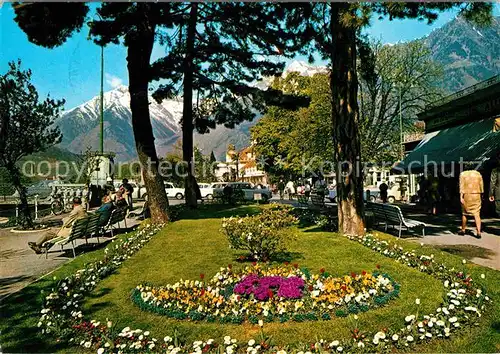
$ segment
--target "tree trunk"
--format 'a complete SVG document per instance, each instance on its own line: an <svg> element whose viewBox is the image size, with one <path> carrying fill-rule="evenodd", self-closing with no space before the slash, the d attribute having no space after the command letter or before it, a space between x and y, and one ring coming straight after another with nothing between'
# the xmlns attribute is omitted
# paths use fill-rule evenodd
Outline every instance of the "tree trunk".
<svg viewBox="0 0 500 354"><path fill-rule="evenodd" d="M193 174L194 169L193 162L194 143L193 138L194 127L193 120L193 108L192 104L193 96L193 69L194 45L198 7L198 3L194 2L191 7L186 42L186 52L183 66L184 72L183 93L184 91L183 104L182 137L183 149L183 159L187 165L187 171L185 181L185 196L186 204L192 208L197 208L196 180Z"/></svg>
<svg viewBox="0 0 500 354"><path fill-rule="evenodd" d="M349 11L349 4L343 3L331 3L331 12L330 32L332 37L332 46L330 50L331 67L330 82L332 97L332 116L334 155L337 166L337 195L339 226L339 233L347 235L364 235L365 231L363 195L363 172L361 168L361 146L358 128L359 120L359 109L357 99L358 82L356 70L356 28L345 25L341 18L342 14Z"/></svg>
<svg viewBox="0 0 500 354"><path fill-rule="evenodd" d="M148 24L145 19L143 24L138 24L138 29L136 33L130 35L127 41L128 47L127 60L127 64L129 75L129 91L131 99L130 104L132 115L132 124L138 156L141 166L141 171L148 194L149 207L151 212L151 218L153 223L163 223L168 221L168 201L164 185L163 180L158 171L158 166L159 162L156 151L152 126L149 113L148 86L149 80L150 58L154 42L155 26Z"/></svg>
<svg viewBox="0 0 500 354"><path fill-rule="evenodd" d="M14 165L8 165L6 167L10 175L11 181L16 190L19 194L20 203L19 206L19 220L18 222L21 227L25 229L34 228L33 220L29 208L26 190L26 188L22 185L20 172L18 168Z"/></svg>

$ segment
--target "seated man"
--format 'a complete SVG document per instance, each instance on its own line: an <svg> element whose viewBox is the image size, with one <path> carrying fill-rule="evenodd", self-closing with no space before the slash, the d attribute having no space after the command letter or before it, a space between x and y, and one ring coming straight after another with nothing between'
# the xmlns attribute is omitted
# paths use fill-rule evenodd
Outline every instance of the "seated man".
<svg viewBox="0 0 500 354"><path fill-rule="evenodd" d="M114 198L114 203L117 208L125 208L129 205L123 196L123 194L119 189L112 197L112 201Z"/></svg>
<svg viewBox="0 0 500 354"><path fill-rule="evenodd" d="M110 195L106 194L102 199L102 204L100 208L95 212L99 214L100 214L99 225L100 226L104 226L107 222L109 219L114 208Z"/></svg>
<svg viewBox="0 0 500 354"><path fill-rule="evenodd" d="M34 250L35 254L40 254L42 251L41 246L46 242L57 237L69 237L73 224L76 220L81 219L87 217L87 212L83 207L81 198L75 197L73 200L73 209L67 218L63 218L63 225L61 229L56 233L50 231L41 236L36 242L28 242L29 247Z"/></svg>

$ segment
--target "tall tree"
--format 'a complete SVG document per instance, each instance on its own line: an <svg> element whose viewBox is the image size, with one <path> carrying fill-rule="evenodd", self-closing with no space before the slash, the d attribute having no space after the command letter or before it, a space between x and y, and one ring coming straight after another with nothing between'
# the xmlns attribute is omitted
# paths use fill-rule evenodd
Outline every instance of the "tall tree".
<svg viewBox="0 0 500 354"><path fill-rule="evenodd" d="M159 100L176 95L182 90L184 97L184 107L182 123L183 133L183 158L188 167L185 188L186 203L190 206L196 206L195 180L192 175L193 139L194 128L200 133L207 133L219 123L231 128L242 121L253 119L258 111L263 111L265 107L264 103L273 102L277 104L298 104L293 100L281 95L279 91L270 90L262 91L252 84L263 77L280 73L285 64L266 59L272 56L278 56L283 53L276 48L288 48L289 37L285 36L279 14L283 11L281 5L261 3L233 3L194 2L189 5L189 11L178 24L179 30L173 46L168 49L168 55L155 63L154 68L159 78L166 78L169 82L160 86L154 96Z"/></svg>
<svg viewBox="0 0 500 354"><path fill-rule="evenodd" d="M127 48L127 65L129 76L129 90L131 99L132 123L138 156L141 163L142 174L150 199L151 214L153 222L160 223L167 221L168 217L166 210L168 206L168 201L161 176L158 172L158 159L154 142L154 136L149 115L148 86L152 78L150 60L155 37L159 35L167 29L172 27L176 17L182 12L183 5L178 3L104 3L96 10L100 17L100 20L92 20L90 27L91 33L97 43L103 45L122 42ZM16 21L20 27L28 36L29 40L38 45L50 48L61 45L75 32L80 31L86 18L89 8L86 3L34 3L24 6L18 6L15 2Z"/></svg>
<svg viewBox="0 0 500 354"><path fill-rule="evenodd" d="M21 219L24 227L32 227L33 223L28 204L26 189L23 185L21 172L16 163L24 156L45 150L61 141L62 136L58 128L52 125L57 117L65 100L55 100L49 97L44 100L39 100L39 95L35 87L31 82L31 70L21 70L21 61L16 62L9 62L9 69L6 74L0 76L0 167L4 167L8 171L10 180L19 194L20 202L20 211L23 218Z"/></svg>
<svg viewBox="0 0 500 354"><path fill-rule="evenodd" d="M361 149L359 128L358 81L357 64L361 29L369 24L373 14L377 14L380 18L386 16L392 19L414 18L432 23L438 16L439 12L458 7L462 15L469 19L482 23L491 21L492 3L460 3L456 2L440 3L411 2L351 3L328 2L330 3L302 3L289 11L286 18L290 31L297 34L297 38L309 44L303 47L302 52L309 53L311 47L330 63L330 79L332 115L334 158L337 163L337 190L339 229L342 234L363 235L365 231L363 195L363 175L360 167Z"/></svg>

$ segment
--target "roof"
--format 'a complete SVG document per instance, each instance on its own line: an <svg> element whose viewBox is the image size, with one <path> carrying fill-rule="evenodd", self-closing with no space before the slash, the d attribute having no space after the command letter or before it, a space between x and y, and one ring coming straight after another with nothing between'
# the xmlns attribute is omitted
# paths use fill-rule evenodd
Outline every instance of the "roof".
<svg viewBox="0 0 500 354"><path fill-rule="evenodd" d="M422 140L413 151L409 153L407 157L393 168L394 172L418 173L422 172L425 166L448 165L455 163L466 162L481 162L481 165L493 158L500 152L500 117L496 117L468 123L462 125L444 129L426 134Z"/></svg>

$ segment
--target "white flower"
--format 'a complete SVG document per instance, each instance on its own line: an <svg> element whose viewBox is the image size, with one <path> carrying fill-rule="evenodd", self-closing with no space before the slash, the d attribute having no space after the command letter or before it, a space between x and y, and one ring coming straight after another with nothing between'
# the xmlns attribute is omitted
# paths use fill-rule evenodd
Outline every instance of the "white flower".
<svg viewBox="0 0 500 354"><path fill-rule="evenodd" d="M379 340L378 337L374 337L373 340L373 344L378 345L379 344Z"/></svg>
<svg viewBox="0 0 500 354"><path fill-rule="evenodd" d="M435 323L439 326L444 326L445 324L445 322L441 320L439 320Z"/></svg>
<svg viewBox="0 0 500 354"><path fill-rule="evenodd" d="M88 341L84 343L84 347L86 348L90 348L91 346L91 342L88 342Z"/></svg>
<svg viewBox="0 0 500 354"><path fill-rule="evenodd" d="M334 341L333 340L330 344L330 347L335 347L339 345L341 343L337 340Z"/></svg>
<svg viewBox="0 0 500 354"><path fill-rule="evenodd" d="M104 348L99 348L97 352L99 354L103 354L105 350Z"/></svg>
<svg viewBox="0 0 500 354"><path fill-rule="evenodd" d="M147 336L151 333L149 331L145 331L144 334L146 336Z"/></svg>
<svg viewBox="0 0 500 354"><path fill-rule="evenodd" d="M411 342L415 339L410 335L408 336L406 337L408 338L406 338L408 342Z"/></svg>
<svg viewBox="0 0 500 354"><path fill-rule="evenodd" d="M256 340L253 339L249 340L248 345L248 346L252 347L255 343L255 341Z"/></svg>
<svg viewBox="0 0 500 354"><path fill-rule="evenodd" d="M165 338L164 336L164 341L167 343L173 340L172 339L172 338L168 336L166 336Z"/></svg>
<svg viewBox="0 0 500 354"><path fill-rule="evenodd" d="M358 320L358 316L356 315L354 315L354 319L357 320Z"/></svg>
<svg viewBox="0 0 500 354"><path fill-rule="evenodd" d="M375 336L376 337L380 339L385 339L386 337L385 333L381 331L380 331L376 333Z"/></svg>
<svg viewBox="0 0 500 354"><path fill-rule="evenodd" d="M359 341L357 346L359 347L357 348L364 348L365 346L365 344L364 343L360 341L360 343Z"/></svg>
<svg viewBox="0 0 500 354"><path fill-rule="evenodd" d="M420 305L420 300L418 297L415 301L416 304L419 305Z"/></svg>
<svg viewBox="0 0 500 354"><path fill-rule="evenodd" d="M259 326L262 327L263 327L263 324L264 326L263 320L259 320L258 323Z"/></svg>
<svg viewBox="0 0 500 354"><path fill-rule="evenodd" d="M463 264L466 264L466 260L464 258L462 261Z"/></svg>
<svg viewBox="0 0 500 354"><path fill-rule="evenodd" d="M458 320L457 317L453 316L455 317L450 318L449 321L451 323L453 323L457 321Z"/></svg>
<svg viewBox="0 0 500 354"><path fill-rule="evenodd" d="M343 351L343 347L339 346L337 349L338 352L342 352Z"/></svg>
<svg viewBox="0 0 500 354"><path fill-rule="evenodd" d="M225 336L224 339L224 344L230 344L231 341L231 337L229 336Z"/></svg>
<svg viewBox="0 0 500 354"><path fill-rule="evenodd" d="M410 322L414 320L415 319L415 315L408 315L410 316L406 316L405 319L406 322Z"/></svg>
<svg viewBox="0 0 500 354"><path fill-rule="evenodd" d="M431 338L432 336L432 334L428 332L426 332L425 335L426 337Z"/></svg>
<svg viewBox="0 0 500 354"><path fill-rule="evenodd" d="M393 342L394 341L397 341L399 338L400 337L396 334L395 333L392 337Z"/></svg>
<svg viewBox="0 0 500 354"><path fill-rule="evenodd" d="M485 274L482 274L480 275L481 279L485 279Z"/></svg>

